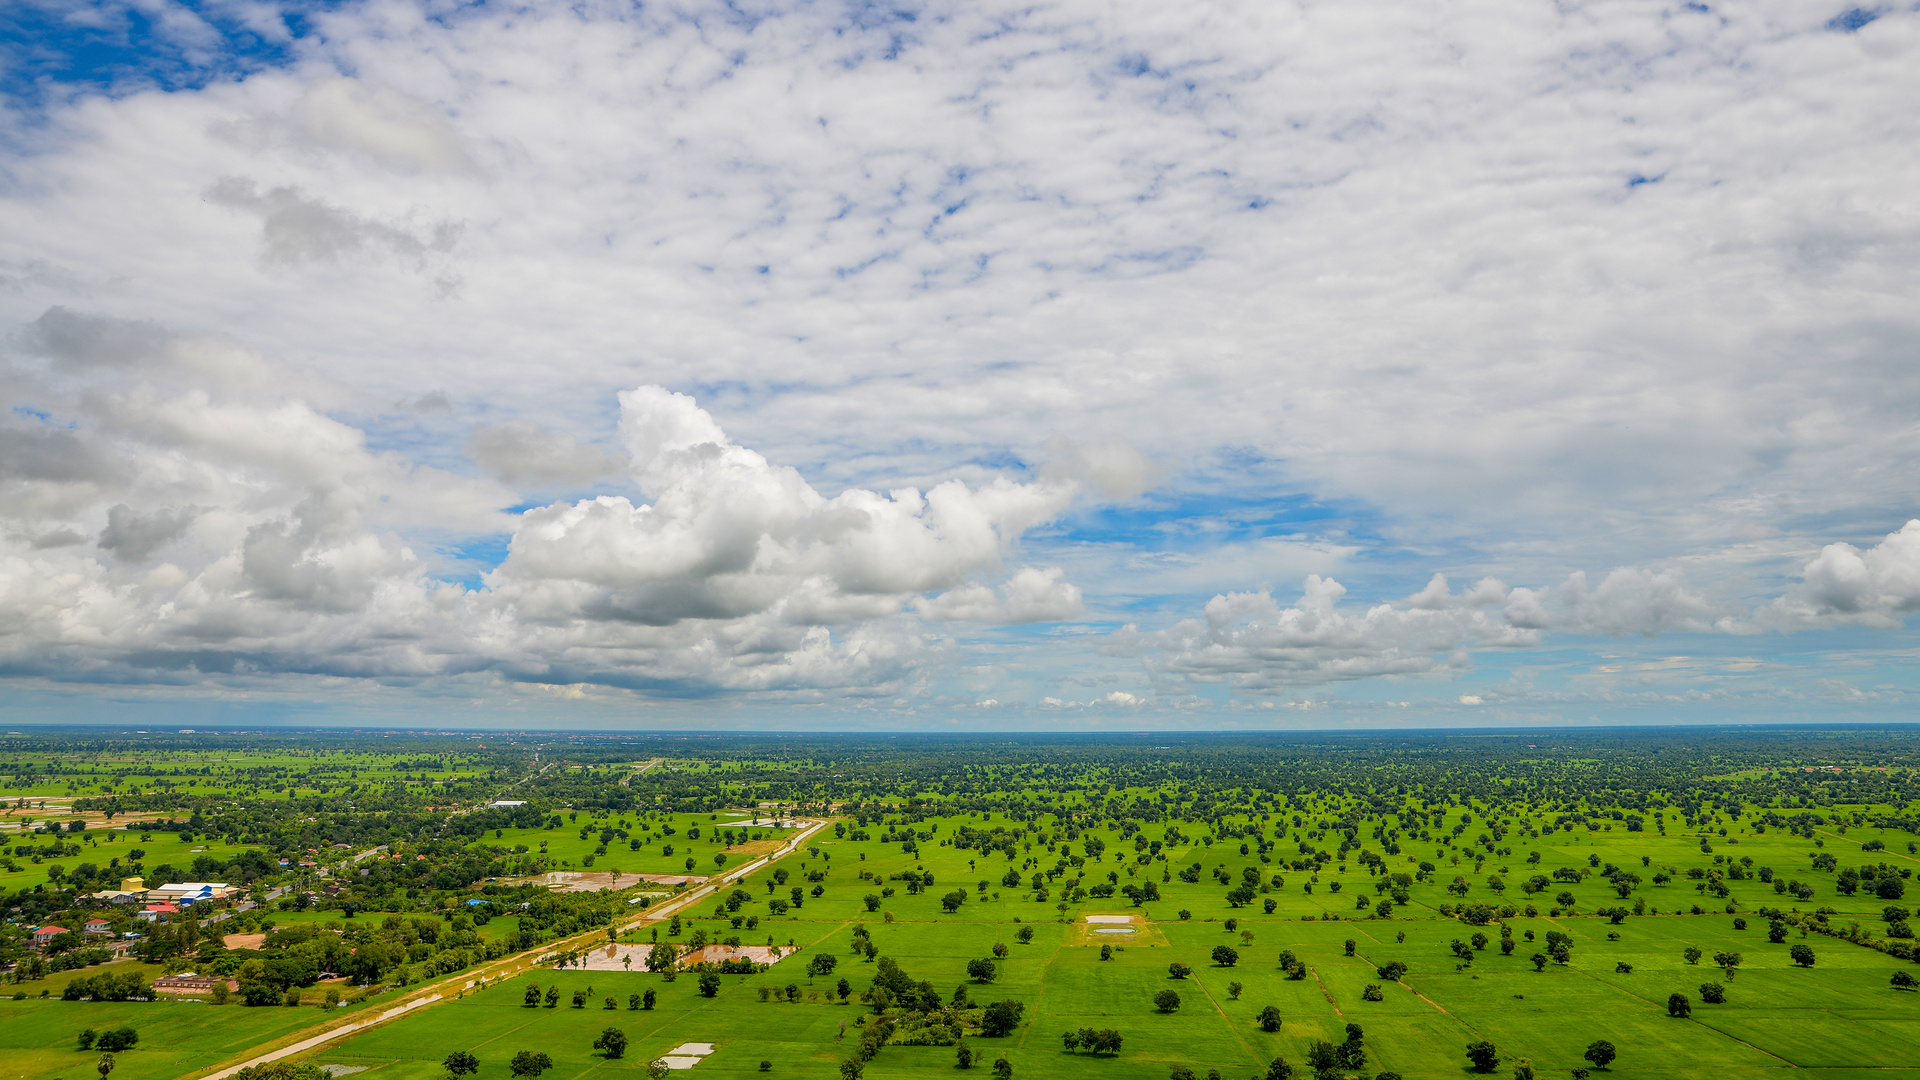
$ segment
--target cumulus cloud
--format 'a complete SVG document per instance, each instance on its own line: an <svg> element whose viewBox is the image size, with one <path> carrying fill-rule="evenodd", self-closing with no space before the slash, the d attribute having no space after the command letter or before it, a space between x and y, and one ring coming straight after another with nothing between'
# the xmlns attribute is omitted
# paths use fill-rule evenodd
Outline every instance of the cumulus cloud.
<svg viewBox="0 0 1920 1080"><path fill-rule="evenodd" d="M922 616L933 619L1012 624L1059 621L1077 616L1085 610L1080 588L1062 579L1063 571L1059 568L1022 567L998 590L981 583L972 583L931 598L916 600L914 607Z"/></svg>
<svg viewBox="0 0 1920 1080"><path fill-rule="evenodd" d="M488 581L526 617L541 621L577 618L669 625L688 619L730 619L775 612L795 623L831 623L896 614L916 594L961 585L970 575L995 568L1004 550L1027 529L1057 515L1073 497L1072 485L1020 484L1001 479L976 488L951 480L923 492L908 487L884 494L852 488L830 499L820 494L793 468L772 465L761 454L735 444L691 398L653 386L621 393L621 432L631 458L631 476L654 501L640 505L616 494L528 511L503 564ZM1015 605L1045 602L1031 575L1009 583L1009 599Z"/></svg>
<svg viewBox="0 0 1920 1080"><path fill-rule="evenodd" d="M297 673L386 680L481 677L554 685L605 684L672 696L733 690L781 693L894 693L953 660L951 645L917 629L916 601L940 610L931 618L1022 623L1077 612L1080 594L1055 571L1024 567L1000 582L1002 560L1026 531L1063 511L1078 489L1072 483L1008 481L822 495L797 472L735 443L692 398L647 385L620 395L627 478L648 500L615 493L503 516L511 492L370 450L365 433L289 395L242 387L213 392L190 386L194 365L173 362L198 346L153 328L99 326L95 338L126 343L121 366L140 374L72 391L16 365L8 385L76 419L57 427L50 413L13 413L0 431L10 485L0 562L0 668L65 679L178 682ZM527 427L481 432L474 445L503 475L541 481L604 473L603 451ZM437 533L481 537L507 533L507 557L474 588L444 580L415 539Z"/></svg>
<svg viewBox="0 0 1920 1080"><path fill-rule="evenodd" d="M1267 592L1222 594L1207 603L1203 618L1183 620L1167 630L1145 634L1131 626L1115 634L1107 648L1115 653L1144 655L1149 671L1201 683L1226 683L1243 690L1268 693L1293 686L1385 676L1423 674L1463 666L1467 646L1516 647L1538 643L1537 630L1512 626L1496 614L1468 608L1397 608L1383 603L1353 614L1338 608L1346 587L1331 579L1308 575L1299 601L1283 607Z"/></svg>
<svg viewBox="0 0 1920 1080"><path fill-rule="evenodd" d="M1198 683L1226 683L1238 689L1267 693L1298 686L1372 678L1454 673L1466 668L1475 649L1527 649L1541 644L1548 630L1577 634L1650 635L1676 631L1729 631L1739 628L1736 614L1718 608L1673 572L1650 573L1625 567L1609 574L1599 587L1589 587L1584 572L1571 573L1559 588L1509 588L1496 578L1484 578L1463 593L1452 593L1445 575L1436 574L1423 589L1398 606L1383 602L1356 612L1339 607L1347 588L1333 579L1309 574L1300 599L1283 607L1267 591L1221 594L1207 603L1203 618L1184 620L1165 630L1147 633L1131 625L1114 634L1103 648L1113 655L1142 656L1150 672Z"/></svg>
<svg viewBox="0 0 1920 1080"><path fill-rule="evenodd" d="M124 502L110 508L107 513L107 524L98 537L98 547L127 562L141 562L156 550L183 537L194 520L202 513L201 507L163 508L146 514L137 513Z"/></svg>
<svg viewBox="0 0 1920 1080"><path fill-rule="evenodd" d="M1902 626L1902 616L1920 609L1920 519L1915 518L1865 551L1845 542L1829 544L1801 569L1802 581L1758 615L1757 622L1763 627L1785 629L1813 626L1854 624L1886 629Z"/></svg>

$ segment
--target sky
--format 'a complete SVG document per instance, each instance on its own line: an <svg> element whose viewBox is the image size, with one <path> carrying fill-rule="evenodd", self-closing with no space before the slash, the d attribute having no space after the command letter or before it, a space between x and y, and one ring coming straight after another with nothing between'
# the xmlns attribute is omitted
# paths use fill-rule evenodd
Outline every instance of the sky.
<svg viewBox="0 0 1920 1080"><path fill-rule="evenodd" d="M1906 721L1920 694L1920 178L1920 6L1766 2L1356 3L541 3L15 0L0 13L0 723L388 724L445 727L1091 731Z"/></svg>

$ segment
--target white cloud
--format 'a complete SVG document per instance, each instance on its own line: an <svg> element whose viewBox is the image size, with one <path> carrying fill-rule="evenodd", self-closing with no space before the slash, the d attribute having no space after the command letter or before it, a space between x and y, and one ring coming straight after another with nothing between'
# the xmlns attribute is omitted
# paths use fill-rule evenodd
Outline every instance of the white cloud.
<svg viewBox="0 0 1920 1080"><path fill-rule="evenodd" d="M1914 519L1865 551L1845 542L1829 544L1801 569L1802 581L1756 617L1760 626L1783 629L1853 623L1887 630L1901 625L1904 615L1920 609L1920 519Z"/></svg>
<svg viewBox="0 0 1920 1080"><path fill-rule="evenodd" d="M1234 612L1141 650L1214 678L1271 684L1457 668L1473 651L1538 637L1898 624L1913 602L1898 546L1861 541L1911 517L1920 234L1906 209L1920 42L1904 9L1846 35L1792 6L1489 8L1435 24L1422 9L997 2L882 11L822 5L739 13L727 4L443 8L405 1L330 5L296 43L269 7L225 5L291 59L261 71L46 95L46 113L7 112L0 166L25 181L0 194L0 321L12 329L0 471L15 586L112 648L122 604L187 575L169 622L264 651L291 645L250 589L342 613L312 627L318 656L380 650L351 611L432 611L366 670L532 670L553 656L596 672L654 670L673 693L722 668L742 685L833 681L860 626L871 680L983 643L927 644L919 618L964 639L971 621L1177 619L1218 594ZM500 511L524 496L467 472L574 493L618 474L612 393L638 384L697 390L713 431L645 460L606 497L536 510L494 585L467 593L437 581L466 539L509 532ZM1403 595L1437 565L1476 585L1384 605L1263 604L1261 589L1315 572L1370 598ZM217 62L219 17L161 4L158 34ZM126 524L201 509L162 546L98 548L119 505ZM1143 510L1051 519L1068 485L1105 500L1151 492ZM461 608L484 593L550 621ZM764 550L728 546L733 526L769 536Z"/></svg>
<svg viewBox="0 0 1920 1080"><path fill-rule="evenodd" d="M1085 610L1080 589L1062 578L1063 571L1058 568L1021 567L998 591L982 583L970 583L935 597L915 601L915 608L924 618L1011 624L1058 621L1075 617Z"/></svg>
<svg viewBox="0 0 1920 1080"><path fill-rule="evenodd" d="M426 268L429 256L449 252L461 234L458 225L445 221L432 226L423 237L391 224L367 220L308 196L292 186L261 192L251 180L225 176L206 189L206 198L213 203L254 214L262 221L263 260L269 263L296 263L308 260L335 261L360 254L367 249L382 249L420 270Z"/></svg>
<svg viewBox="0 0 1920 1080"><path fill-rule="evenodd" d="M492 588L526 618L542 621L577 618L669 625L684 619L727 619L774 613L790 623L837 623L896 614L917 594L961 585L970 575L996 568L1004 550L1025 531L1064 510L1076 488L1062 484L1023 485L1002 480L976 488L951 480L924 492L905 487L884 495L856 488L824 498L792 468L772 466L762 455L733 443L691 398L652 386L621 393L622 428L636 484L654 500L646 505L613 495L528 512L503 565L488 578ZM1051 583L1017 575L1007 588L1009 612L1046 601Z"/></svg>
<svg viewBox="0 0 1920 1080"><path fill-rule="evenodd" d="M9 487L0 546L0 663L17 674L127 682L182 682L290 672L382 679L450 678L479 673L549 685L606 684L681 696L729 689L780 693L894 691L952 663L950 644L925 636L904 610L939 589L949 598L984 589L988 605L948 598L940 618L1025 622L1078 611L1078 592L1054 570L1023 568L995 590L986 584L1025 531L1063 511L1077 488L1070 483L943 483L927 491L819 493L796 472L734 443L691 398L648 386L619 395L632 480L651 502L611 494L504 516L507 490L369 450L364 433L290 396L247 384L216 393L194 387L196 342L148 329L63 315L70 340L125 342L124 354L105 356L122 375L101 386L66 386L57 368L9 367L12 393L76 418L64 427L45 409L0 423ZM475 590L439 579L410 536L481 536L511 528L508 556ZM501 456L532 445L538 477L584 471L590 447L520 429L478 440ZM33 346L55 362L68 355L39 338Z"/></svg>
<svg viewBox="0 0 1920 1080"><path fill-rule="evenodd" d="M388 86L366 84L349 78L327 78L310 84L291 112L301 134L316 145L361 155L390 169L405 172L421 170L463 171L475 168L462 138L444 114L429 104Z"/></svg>
<svg viewBox="0 0 1920 1080"><path fill-rule="evenodd" d="M1386 676L1426 674L1463 666L1468 645L1511 648L1535 644L1540 639L1537 630L1512 626L1496 615L1473 609L1398 608L1383 604L1350 614L1336 606L1347 590L1336 581L1309 574L1300 601L1282 608L1267 592L1222 594L1207 603L1204 618L1183 620L1167 630L1146 634L1131 626L1113 635L1109 649L1117 653L1143 655L1150 673L1201 683L1226 683L1242 691L1271 692L1294 686Z"/></svg>
<svg viewBox="0 0 1920 1080"><path fill-rule="evenodd" d="M506 483L561 483L580 484L607 478L623 470L623 459L601 448L583 443L571 433L555 433L539 425L522 421L477 427L468 441L467 450L474 460Z"/></svg>
<svg viewBox="0 0 1920 1080"><path fill-rule="evenodd" d="M1678 573L1622 569L1611 572L1598 588L1589 588L1584 573L1575 571L1556 589L1509 588L1497 579L1485 577L1464 593L1452 594L1445 576L1437 574L1402 606L1378 603L1358 612L1338 607L1347 590L1336 580L1309 574L1300 600L1283 608L1268 592L1220 594L1206 604L1204 619L1186 619L1163 631L1144 632L1131 625L1114 634L1104 648L1114 655L1142 656L1150 673L1200 683L1225 683L1242 690L1266 693L1297 686L1371 678L1443 674L1464 670L1474 649L1529 649L1541 644L1547 630L1576 634L1655 634L1677 631L1732 631L1741 627L1734 614L1720 610L1688 586Z"/></svg>

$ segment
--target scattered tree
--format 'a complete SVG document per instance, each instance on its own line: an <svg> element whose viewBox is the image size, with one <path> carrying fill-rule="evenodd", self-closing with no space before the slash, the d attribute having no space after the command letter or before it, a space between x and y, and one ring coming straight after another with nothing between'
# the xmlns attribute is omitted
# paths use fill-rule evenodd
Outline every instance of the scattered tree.
<svg viewBox="0 0 1920 1080"><path fill-rule="evenodd" d="M1681 1018L1689 1018L1691 1014L1691 1001L1687 996L1681 993L1675 992L1668 998L1667 1007L1670 1017Z"/></svg>
<svg viewBox="0 0 1920 1080"><path fill-rule="evenodd" d="M1610 1063L1617 1057L1617 1051L1614 1045L1606 1040L1594 1040L1586 1049L1583 1055L1584 1059L1596 1067L1604 1069L1609 1067Z"/></svg>
<svg viewBox="0 0 1920 1080"><path fill-rule="evenodd" d="M509 1064L510 1073L514 1077L536 1078L546 1071L552 1068L552 1060L545 1052L522 1050L514 1055Z"/></svg>
<svg viewBox="0 0 1920 1080"><path fill-rule="evenodd" d="M1011 1033L1018 1025L1024 1010L1024 1004L1016 1001L998 1001L987 1006L981 1020L982 1034L988 1037L1003 1037Z"/></svg>
<svg viewBox="0 0 1920 1080"><path fill-rule="evenodd" d="M620 1029L610 1026L605 1029L592 1045L594 1049L602 1051L608 1059L621 1059L628 1045L628 1037Z"/></svg>
<svg viewBox="0 0 1920 1080"><path fill-rule="evenodd" d="M469 1075L478 1071L480 1063L474 1054L466 1051L453 1051L443 1061L443 1067L450 1076L457 1077Z"/></svg>
<svg viewBox="0 0 1920 1080"><path fill-rule="evenodd" d="M1499 1065L1499 1057L1497 1047L1489 1041L1482 1040L1466 1045L1466 1055L1476 1071L1487 1073L1493 1071Z"/></svg>
<svg viewBox="0 0 1920 1080"><path fill-rule="evenodd" d="M1171 989L1163 989L1155 995L1154 1002L1157 1009L1162 1013L1171 1013L1179 1007L1181 1000L1177 992Z"/></svg>

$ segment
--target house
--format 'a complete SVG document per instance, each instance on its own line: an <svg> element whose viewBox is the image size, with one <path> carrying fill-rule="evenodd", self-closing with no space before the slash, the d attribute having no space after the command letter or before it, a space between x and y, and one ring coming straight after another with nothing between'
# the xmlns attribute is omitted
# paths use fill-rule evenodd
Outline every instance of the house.
<svg viewBox="0 0 1920 1080"><path fill-rule="evenodd" d="M147 899L156 902L171 902L186 905L199 902L225 899L239 890L225 883L187 882L160 886L149 890Z"/></svg>
<svg viewBox="0 0 1920 1080"><path fill-rule="evenodd" d="M153 903L146 905L142 911L136 913L136 918L146 922L154 922L165 916L178 915L181 909L177 905L170 903Z"/></svg>
<svg viewBox="0 0 1920 1080"><path fill-rule="evenodd" d="M35 948L44 949L55 937L70 932L65 928L54 925L47 925L36 928L33 932L33 944Z"/></svg>
<svg viewBox="0 0 1920 1080"><path fill-rule="evenodd" d="M107 920L95 918L87 920L84 925L84 932L91 935L112 933L112 926Z"/></svg>
<svg viewBox="0 0 1920 1080"><path fill-rule="evenodd" d="M114 904L127 904L145 901L147 892L142 876L123 878L119 890L107 890L93 893L91 898Z"/></svg>
<svg viewBox="0 0 1920 1080"><path fill-rule="evenodd" d="M520 807L526 805L526 801L522 800L496 800L488 804L490 808L506 808L508 809Z"/></svg>

